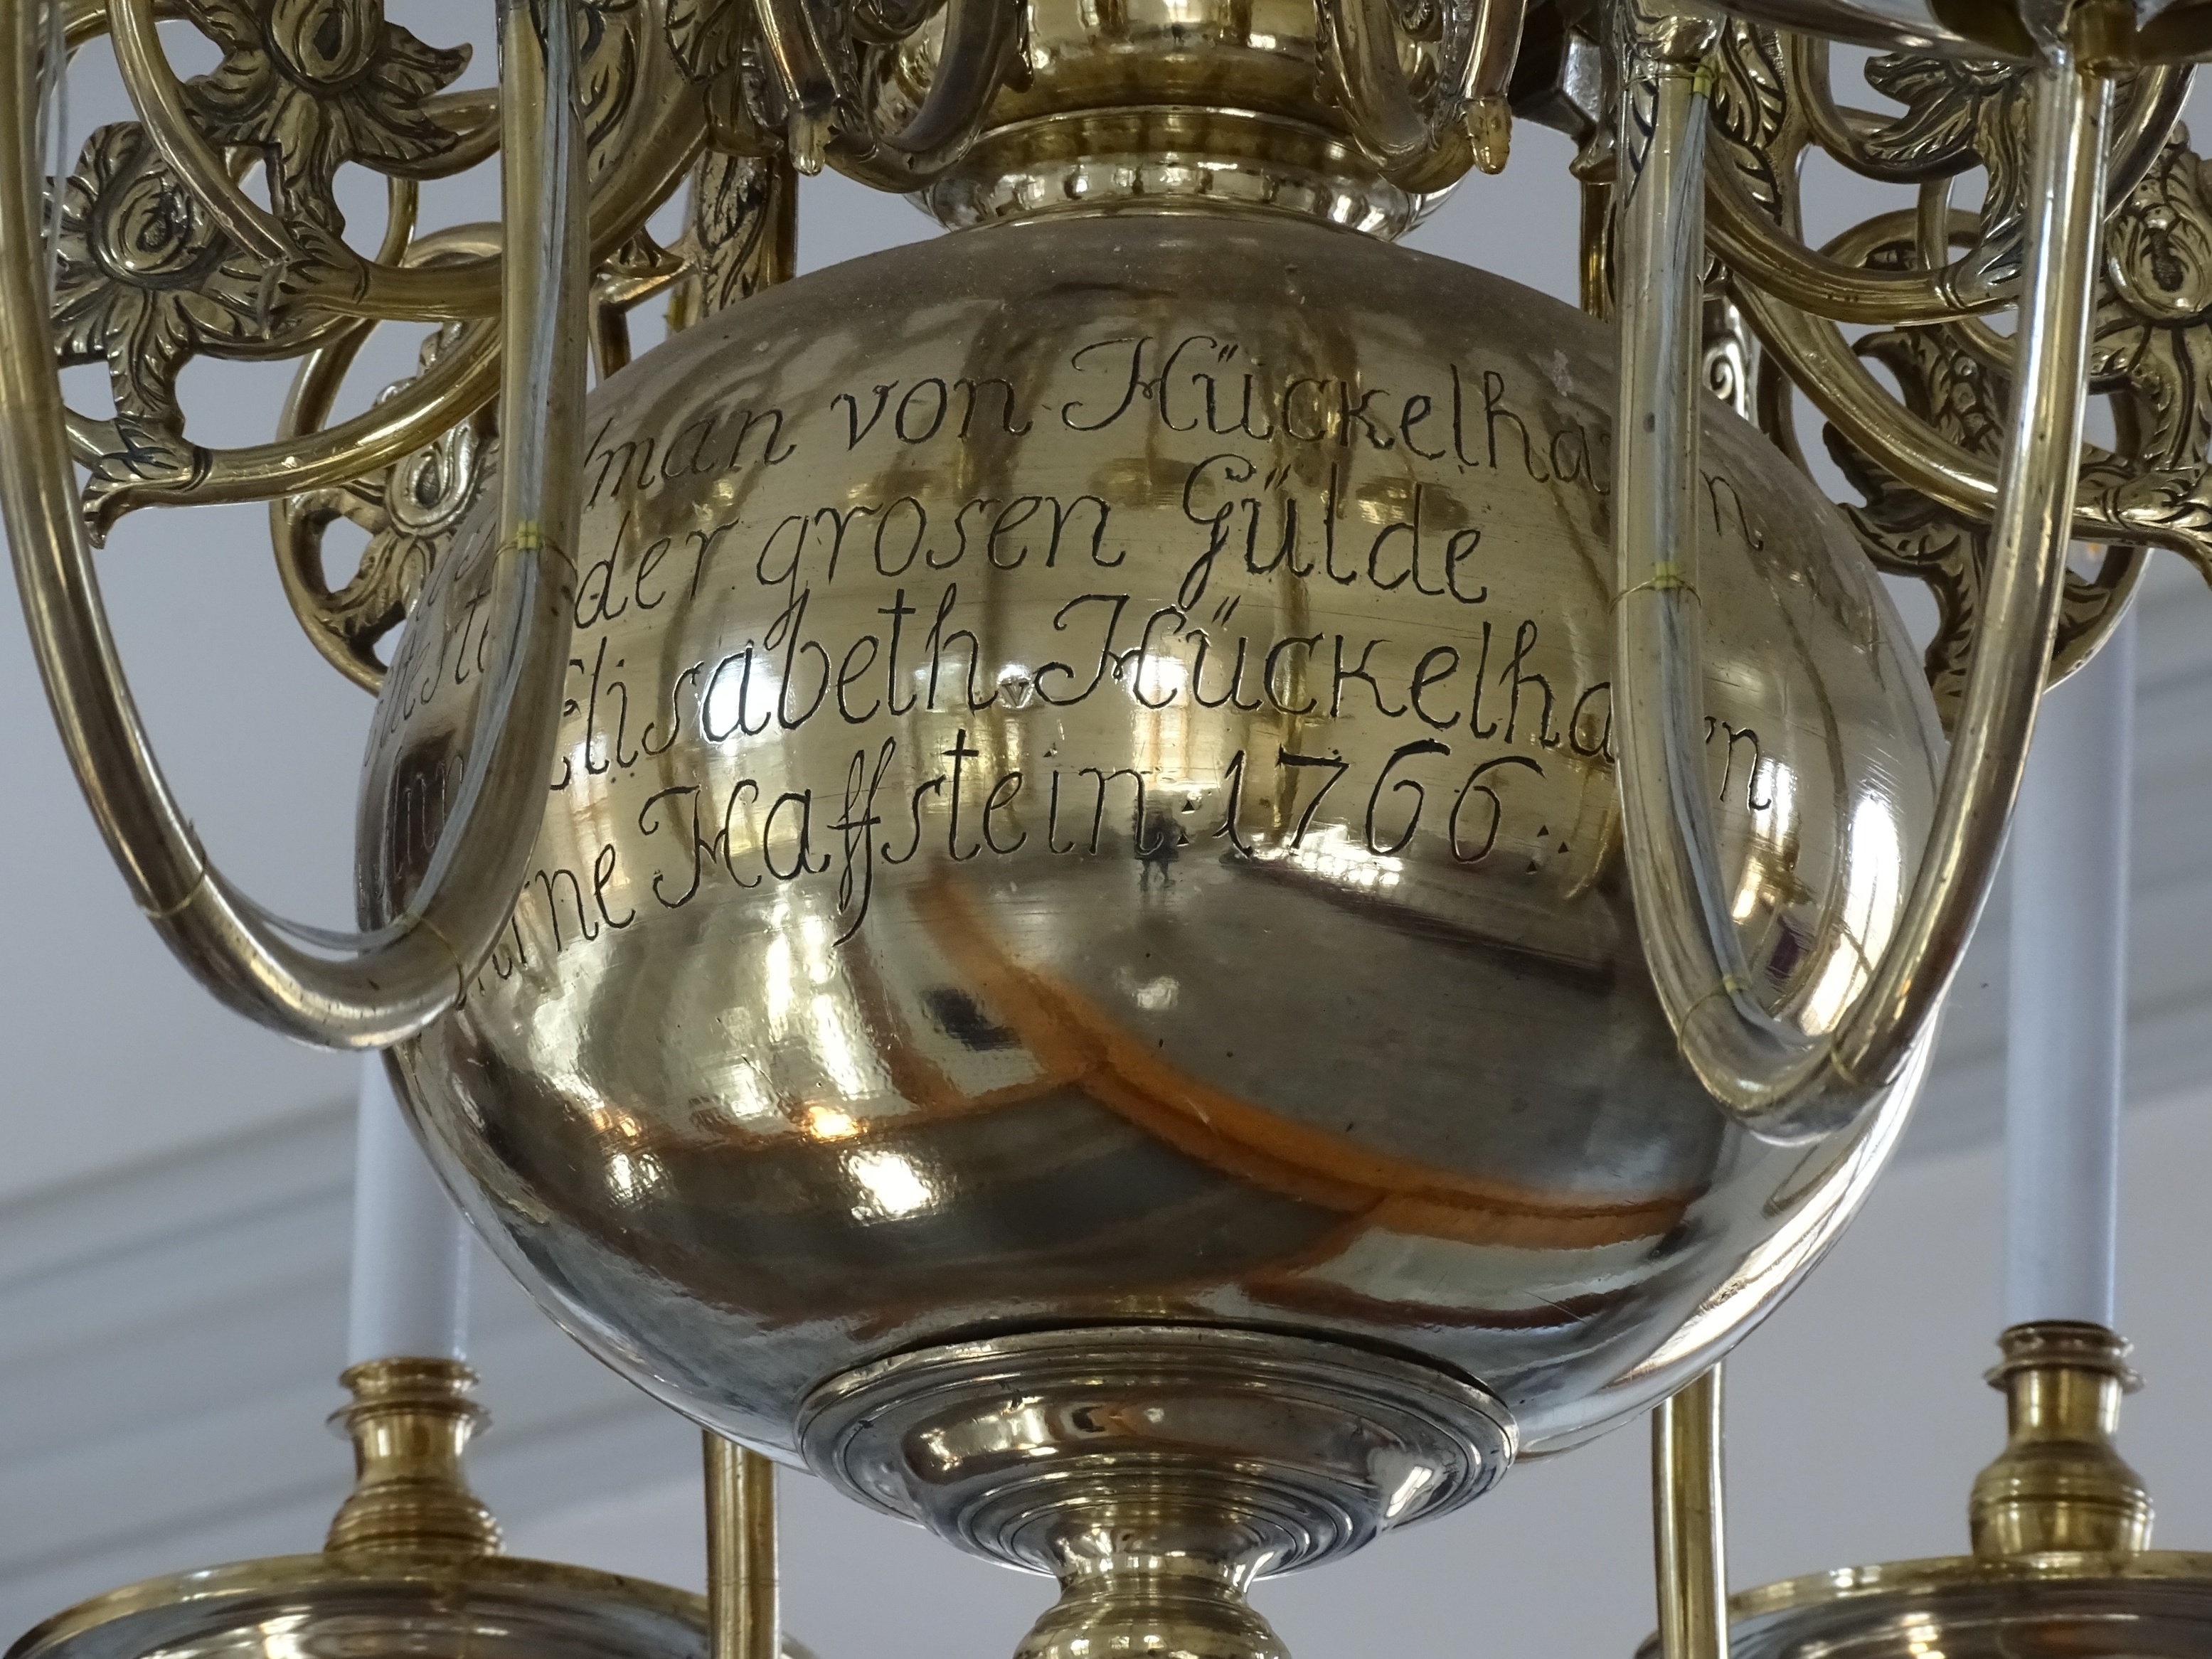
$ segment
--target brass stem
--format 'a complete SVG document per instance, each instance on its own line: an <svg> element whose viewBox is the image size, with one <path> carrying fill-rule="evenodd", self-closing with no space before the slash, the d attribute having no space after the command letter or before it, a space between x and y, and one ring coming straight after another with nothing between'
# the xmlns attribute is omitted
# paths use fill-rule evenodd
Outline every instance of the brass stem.
<svg viewBox="0 0 2212 1659"><path fill-rule="evenodd" d="M775 1465L770 1460L708 1431L703 1434L707 1496L708 1583L713 1659L779 1659L781 1646L780 1592Z"/></svg>
<svg viewBox="0 0 2212 1659"><path fill-rule="evenodd" d="M2008 1443L2004 1451L1977 1477L1970 1500L1969 1522L1974 1554L1984 1559L2005 1559L2053 1552L2130 1553L2148 1547L2154 1511L2148 1489L2112 1445L2121 1396L2141 1384L2125 1362L2131 1345L2105 1326L2082 1322L2049 1321L2012 1326L1999 1338L2003 1358L1987 1379L2007 1395Z"/></svg>
<svg viewBox="0 0 2212 1659"><path fill-rule="evenodd" d="M457 1558L483 1557L499 1553L500 1533L496 1520L467 1486L462 1456L468 1440L487 1420L485 1413L467 1396L477 1378L468 1366L450 1359L395 1357L349 1367L340 1377L355 1399L331 1419L343 1426L355 1444L356 1486L333 1518L325 1546L331 1554L369 1553Z"/></svg>
<svg viewBox="0 0 2212 1659"><path fill-rule="evenodd" d="M1656 1407L1653 1415L1654 1512L1659 1625L1663 1659L1728 1659L1721 1369L1717 1364Z"/></svg>

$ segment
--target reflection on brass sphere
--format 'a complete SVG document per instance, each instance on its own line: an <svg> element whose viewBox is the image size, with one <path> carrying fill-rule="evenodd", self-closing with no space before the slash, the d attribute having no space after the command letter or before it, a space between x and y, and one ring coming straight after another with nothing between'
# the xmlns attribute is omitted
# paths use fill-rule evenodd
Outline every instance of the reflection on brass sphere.
<svg viewBox="0 0 2212 1659"><path fill-rule="evenodd" d="M1276 1329L1391 1352L1480 1382L1511 1410L1523 1450L1553 1449L1638 1413L1734 1339L1818 1255L1867 1188L1919 1074L1823 1139L1775 1146L1731 1123L1685 1071L1649 986L1619 855L1610 737L1610 343L1600 325L1497 277L1289 216L1123 210L992 224L812 276L743 303L637 362L594 397L568 712L532 879L461 1009L400 1052L407 1093L442 1165L495 1245L554 1314L623 1373L720 1431L788 1456L801 1397L860 1363L951 1338L1113 1321ZM1710 789L1737 919L1768 1004L1808 1029L1834 1021L1890 933L1929 819L1938 736L1903 629L1834 510L1747 425L1713 410L1700 490ZM415 885L448 802L487 662L481 531L439 571L382 695L363 812L365 906L386 915Z"/></svg>

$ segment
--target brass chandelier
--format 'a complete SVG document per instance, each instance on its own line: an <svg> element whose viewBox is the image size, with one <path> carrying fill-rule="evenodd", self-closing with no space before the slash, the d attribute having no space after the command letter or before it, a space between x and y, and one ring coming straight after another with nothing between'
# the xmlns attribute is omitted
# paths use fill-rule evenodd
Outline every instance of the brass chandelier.
<svg viewBox="0 0 2212 1659"><path fill-rule="evenodd" d="M1975 1492L1975 1554L1723 1595L1717 1363L1826 1250L1880 1173L1927 1068L1936 1016L1993 878L2045 689L2112 647L2150 549L2212 567L2212 189L2176 120L2212 11L2192 0L1757 0L1727 10L1632 0L501 0L496 89L451 92L466 55L387 21L377 0L0 0L0 498L35 654L85 797L140 907L188 969L234 1010L308 1043L381 1052L428 1162L495 1252L586 1349L709 1431L715 1600L503 1558L459 1469L473 1415L457 1352L380 1327L349 1373L361 1479L324 1552L132 1587L33 1631L18 1659L367 1646L775 1659L771 1462L1061 1585L1023 1655L1272 1659L1283 1646L1243 1598L1255 1577L1328 1561L1654 1408L1666 1659L1865 1648L2205 1651L2207 1563L2148 1551L2148 1498L2110 1446L2127 1350L2110 1328L2108 1210L2068 1208L2109 1161L2112 1054L2039 1091L2020 1144L2074 1148L2018 1188L2071 1267L2024 1277L2003 1347L2013 1443ZM283 591L321 655L378 699L360 799L356 934L276 918L210 864L155 762L102 613L93 547L128 513L265 501ZM1565 131L1582 210L1581 308L1391 243L1468 172L1504 167L1516 119ZM957 234L795 278L796 175L828 167L912 200ZM200 356L295 366L265 443L212 449L191 437L179 374ZM74 54L105 40L137 113L63 154L48 120ZM1820 246L1804 237L1802 173L1814 155L1909 194ZM2081 948L2040 1024L2111 1038L2116 954ZM419 373L341 418L348 378L378 327L422 333ZM496 166L500 222L422 227L422 183ZM1862 502L1826 500L1794 429L1804 399ZM1879 113L1839 101L1829 42L1865 46ZM1937 620L1916 650L1882 578L1923 583ZM221 62L182 79L159 33L195 27ZM337 181L381 176L383 223L349 223ZM105 365L109 407L68 407L60 369ZM629 313L659 301L672 337L631 361ZM2118 898L2104 889L2069 938L2116 938ZM2112 444L2084 443L2090 396L2111 407ZM331 529L368 532L349 574ZM680 237L648 225L683 191Z"/></svg>

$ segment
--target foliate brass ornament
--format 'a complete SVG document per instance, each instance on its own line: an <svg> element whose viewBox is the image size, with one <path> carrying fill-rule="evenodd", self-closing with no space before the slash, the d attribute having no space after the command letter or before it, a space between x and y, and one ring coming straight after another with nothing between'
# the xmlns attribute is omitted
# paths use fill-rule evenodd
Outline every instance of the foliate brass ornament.
<svg viewBox="0 0 2212 1659"><path fill-rule="evenodd" d="M272 533L288 598L309 639L346 676L374 692L386 672L377 645L400 622L478 497L499 453L493 410L486 405L380 471L271 502ZM788 164L775 158L733 156L710 150L694 170L688 230L674 248L662 249L639 231L602 266L593 287L592 325L600 373L617 372L630 358L627 313L658 296L668 296L672 325L680 328L790 274L793 254L793 183ZM280 439L313 428L326 416L357 348L357 338L306 357L279 428ZM333 587L324 563L325 532L342 518L368 534L351 574ZM449 324L426 337L420 352L421 379L471 344L466 325ZM386 387L379 404L407 395L411 381Z"/></svg>
<svg viewBox="0 0 2212 1659"><path fill-rule="evenodd" d="M164 161L137 123L104 125L91 135L58 194L54 313L57 356L64 364L106 363L117 416L137 423L179 424L174 378L185 362L196 353L267 353L273 343L263 303L269 268L229 240Z"/></svg>
<svg viewBox="0 0 2212 1659"><path fill-rule="evenodd" d="M112 418L93 425L99 446L85 493L88 513L96 526L106 522L118 490L148 476L190 482L202 459L185 441L175 387L177 374L195 354L246 357L283 355L289 346L264 310L270 266L233 242L162 160L137 123L104 126L91 134L51 210L57 222L53 319L55 356L62 364L106 363L113 406Z"/></svg>
<svg viewBox="0 0 2212 1659"><path fill-rule="evenodd" d="M2212 441L2212 210L2204 161L2189 149L2186 131L2179 127L2117 213L2106 236L2106 285L2098 318L2096 374L2111 388L2124 423L2123 453L2092 458L2083 472L2083 495L2118 524L2181 553L2212 580L2212 467L2208 467L2208 441Z"/></svg>
<svg viewBox="0 0 2212 1659"><path fill-rule="evenodd" d="M671 301L671 327L686 327L795 274L796 180L788 161L778 155L743 155L710 150L699 162L690 183L687 229L677 249L686 264Z"/></svg>
<svg viewBox="0 0 2212 1659"><path fill-rule="evenodd" d="M372 691L380 683L384 667L376 646L403 619L466 514L476 505L498 449L493 413L485 407L382 471L362 479L284 497L271 504L272 532L287 595L307 635L342 672ZM351 354L312 356L305 364L279 434L293 430L307 409L326 408ZM352 574L334 587L324 563L325 532L341 518L368 533ZM462 339L461 325L448 325L427 337L420 352L421 369L426 374ZM386 389L386 399L401 393L406 382Z"/></svg>
<svg viewBox="0 0 2212 1659"><path fill-rule="evenodd" d="M495 340L488 325L441 339L435 362L369 413L338 422L295 421L266 444L215 450L194 443L174 391L177 374L192 356L319 359L312 374L329 377L359 351L362 330L378 321L441 324L492 316L499 301L497 240L449 227L417 234L415 183L482 164L495 154L497 102L490 94L444 91L468 61L467 48L436 48L386 19L378 0L195 0L184 15L224 52L216 70L185 82L176 77L153 32L152 0L120 0L108 13L119 66L143 118L96 133L73 173L50 188L64 246L53 328L61 362L106 361L115 402L112 417L72 414L69 427L96 535L125 513L149 505L258 501L365 487L405 457L478 420L497 384ZM624 246L681 180L703 137L704 111L669 58L659 19L630 0L581 7L585 131L594 197L594 251L612 272L625 266ZM349 246L333 184L345 167L361 167L386 179L389 204L379 244L368 252ZM315 616L313 599L302 620L331 659L356 678L374 672L359 641ZM269 205L258 204L233 175L258 157L264 166ZM101 31L89 23L71 38L88 41ZM672 261L656 293L681 272Z"/></svg>
<svg viewBox="0 0 2212 1659"><path fill-rule="evenodd" d="M1868 60L1867 82L1903 110L1878 115L1838 106L1829 89L1826 45L1740 20L1729 24L1714 61L1712 175L1719 243L1731 256L1722 292L1748 319L1772 368L1832 416L1827 445L1865 501L1846 507L1878 568L1923 581L1936 600L1940 622L1926 651L1927 672L1947 725L1953 720L1974 638L2013 346L1976 315L2009 301L2019 275L2025 204L2027 67L2013 63L1893 53ZM2185 135L2172 124L2183 81L2172 71L2143 70L2129 90L2114 155L2116 211L2107 228L2090 385L2112 399L2122 441L2117 452L2085 449L2076 509L2079 534L2105 544L2095 572L2069 578L2051 672L2059 678L2090 656L2124 608L2149 546L2166 546L2204 565L2191 492L2202 489L2211 412L2196 412L2207 309L2189 258L2205 219ZM1796 248L1802 155L1815 145L1866 177L1917 188L1916 205L1846 230L1819 254ZM1987 176L1978 210L1952 210L1951 181L1978 167ZM1901 323L1845 343L1824 316L1864 322L1887 316ZM1895 390L1848 364L1851 357L1882 366ZM1786 442L1786 411L1769 410Z"/></svg>
<svg viewBox="0 0 2212 1659"><path fill-rule="evenodd" d="M1949 510L1891 478L1830 427L1830 452L1865 501L1846 509L1877 569L1920 580L1937 602L1936 623L1923 657L1930 688L1948 729L1956 718L1978 620L1982 582L1988 561L1987 523ZM1936 329L1887 331L1861 337L1852 349L1888 369L1909 411L1968 453L1995 462L2001 448L2003 406L2008 380L2005 367ZM2094 575L2069 575L2050 672L2055 682L2087 660L2124 610L2145 562L2147 549L2122 544L2104 549Z"/></svg>
<svg viewBox="0 0 2212 1659"><path fill-rule="evenodd" d="M225 53L216 69L186 83L189 106L202 131L219 145L257 152L264 157L272 209L295 236L313 229L337 235L345 228L332 189L340 167L356 162L389 177L423 177L455 149L461 134L438 120L431 100L459 76L470 60L469 48L434 49L384 16L381 0L189 0L191 21Z"/></svg>

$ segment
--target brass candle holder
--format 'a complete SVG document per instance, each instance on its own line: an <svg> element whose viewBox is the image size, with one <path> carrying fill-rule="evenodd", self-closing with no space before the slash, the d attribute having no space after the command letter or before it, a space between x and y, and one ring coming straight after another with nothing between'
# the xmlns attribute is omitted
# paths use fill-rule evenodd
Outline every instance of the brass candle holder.
<svg viewBox="0 0 2212 1659"><path fill-rule="evenodd" d="M561 1564L502 1555L497 1521L467 1485L462 1454L487 1415L470 1397L475 1373L457 1361L401 1357L355 1365L343 1375L353 1401L334 1415L353 1441L357 1475L319 1553L250 1560L151 1578L92 1598L39 1625L9 1648L7 1659L295 1659L311 1655L407 1656L417 1659L706 1659L714 1650L706 1599L665 1584Z"/></svg>
<svg viewBox="0 0 2212 1659"><path fill-rule="evenodd" d="M2146 1486L2113 1445L2121 1399L2140 1383L2126 1364L2130 1343L2102 1325L2054 1321L2012 1326L2000 1336L2002 1357L1988 1378L2006 1396L2008 1433L2005 1449L1976 1478L1968 1506L1971 1553L1811 1573L1731 1596L1727 1644L1734 1659L1809 1659L1815 1654L1863 1659L2191 1659L2212 1650L2212 1553L2148 1548L2154 1508ZM1656 1637L1644 1646L1643 1659L1660 1651Z"/></svg>

